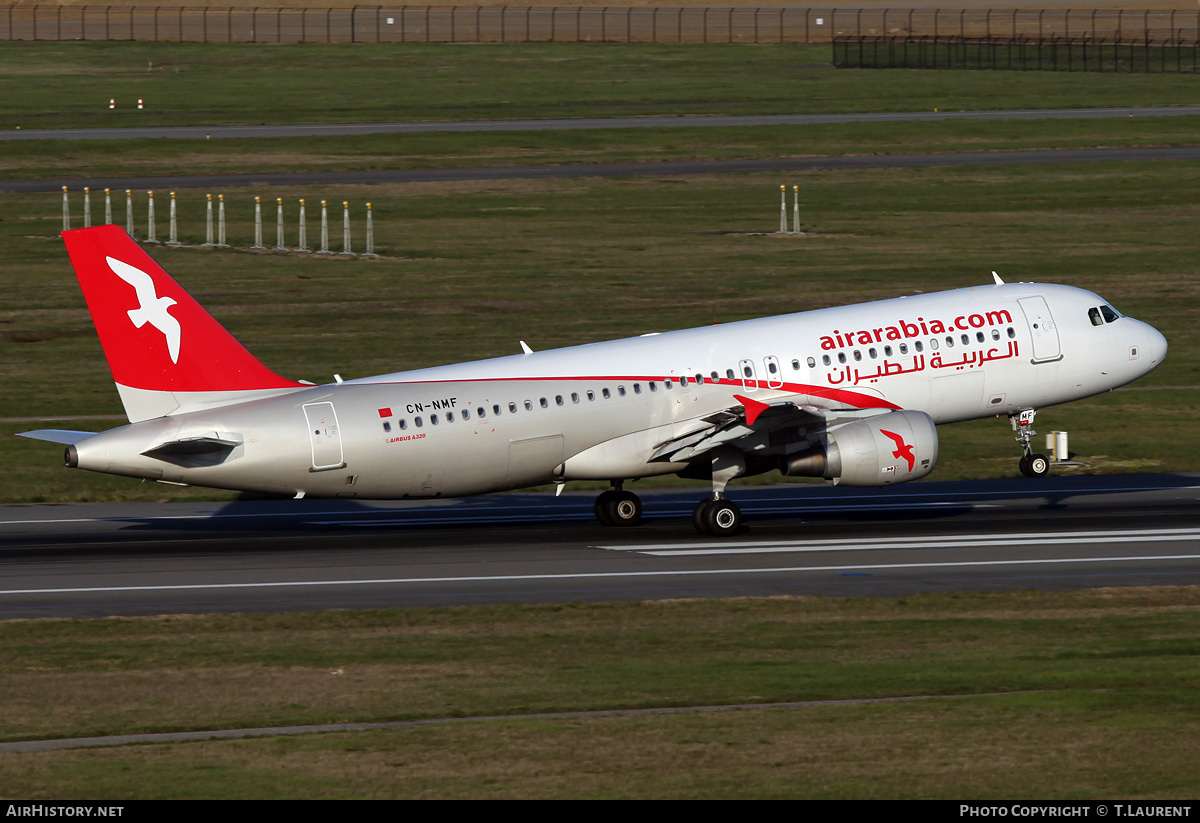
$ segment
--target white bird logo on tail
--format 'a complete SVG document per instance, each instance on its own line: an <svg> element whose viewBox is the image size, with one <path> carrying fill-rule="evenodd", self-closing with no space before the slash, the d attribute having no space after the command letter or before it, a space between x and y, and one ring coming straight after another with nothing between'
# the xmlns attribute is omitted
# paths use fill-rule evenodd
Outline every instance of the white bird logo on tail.
<svg viewBox="0 0 1200 823"><path fill-rule="evenodd" d="M169 314L168 308L177 303L173 298L157 296L153 278L144 271L111 257L105 257L109 267L115 274L134 288L140 307L128 311L128 316L136 328L140 328L148 322L164 335L172 362L177 364L180 345L181 328L178 320Z"/></svg>

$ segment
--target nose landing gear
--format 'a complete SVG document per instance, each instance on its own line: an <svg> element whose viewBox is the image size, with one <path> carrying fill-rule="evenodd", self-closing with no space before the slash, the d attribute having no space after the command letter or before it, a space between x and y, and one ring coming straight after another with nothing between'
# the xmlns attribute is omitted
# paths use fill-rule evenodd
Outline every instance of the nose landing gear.
<svg viewBox="0 0 1200 823"><path fill-rule="evenodd" d="M1036 410L1028 409L1009 416L1014 431L1018 431L1018 435L1015 439L1022 449L1023 455L1019 462L1020 471L1024 476L1034 478L1047 476L1050 471L1051 461L1046 455L1034 453L1032 445L1032 439L1036 434L1032 427L1036 414Z"/></svg>

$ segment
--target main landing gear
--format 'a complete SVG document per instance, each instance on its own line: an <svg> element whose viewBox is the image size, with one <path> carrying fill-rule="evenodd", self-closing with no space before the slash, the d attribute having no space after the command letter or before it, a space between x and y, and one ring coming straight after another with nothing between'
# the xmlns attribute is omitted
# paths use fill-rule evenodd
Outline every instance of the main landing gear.
<svg viewBox="0 0 1200 823"><path fill-rule="evenodd" d="M722 497L715 497L699 502L693 512L693 524L697 532L701 534L721 537L731 535L737 532L741 526L741 515L740 508L734 503Z"/></svg>
<svg viewBox="0 0 1200 823"><path fill-rule="evenodd" d="M643 506L639 497L633 493L622 489L620 482L615 482L614 488L601 493L596 499L594 509L596 518L605 526L634 526L641 522L643 511Z"/></svg>
<svg viewBox="0 0 1200 823"><path fill-rule="evenodd" d="M1015 414L1009 415L1013 430L1018 432L1018 436L1014 439L1022 447L1023 455L1019 462L1019 467L1022 474L1027 477L1035 478L1047 476L1050 471L1051 461L1046 455L1033 453L1032 439L1036 434L1032 427L1037 411L1033 409L1028 409Z"/></svg>

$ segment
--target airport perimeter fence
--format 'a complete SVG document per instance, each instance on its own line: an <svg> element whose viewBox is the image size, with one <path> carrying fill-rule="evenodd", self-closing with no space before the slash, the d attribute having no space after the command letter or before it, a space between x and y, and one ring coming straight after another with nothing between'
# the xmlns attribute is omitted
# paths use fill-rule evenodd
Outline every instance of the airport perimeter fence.
<svg viewBox="0 0 1200 823"><path fill-rule="evenodd" d="M327 42L511 42L534 41L583 42L714 43L830 42L839 36L927 36L1065 38L1166 40L1175 43L1200 39L1200 12L1127 10L881 9L790 7L595 7L355 6L351 8L245 8L206 6L130 6L82 5L0 5L0 40L89 40L288 43Z"/></svg>
<svg viewBox="0 0 1200 823"><path fill-rule="evenodd" d="M897 68L1074 71L1132 73L1196 73L1200 57L1200 42L1132 38L1048 37L1040 39L1021 37L967 37L951 36L880 36L836 37L833 44L834 65L839 68Z"/></svg>

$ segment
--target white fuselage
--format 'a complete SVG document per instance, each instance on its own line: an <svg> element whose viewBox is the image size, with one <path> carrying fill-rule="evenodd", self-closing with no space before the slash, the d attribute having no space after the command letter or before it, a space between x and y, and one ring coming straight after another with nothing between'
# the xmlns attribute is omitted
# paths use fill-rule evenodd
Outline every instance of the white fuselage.
<svg viewBox="0 0 1200 823"><path fill-rule="evenodd" d="M1106 302L1083 289L1043 284L997 284L398 373L284 392L247 402L168 415L99 434L77 444L79 467L171 482L278 493L386 499L468 495L570 479L618 480L683 471L688 465L654 459L662 444L708 426L711 416L741 405L735 394L765 403L782 399L820 411L919 409L941 424L1058 404L1107 391L1140 377L1162 361L1167 343L1152 326L1126 317L1096 324L1090 311ZM160 444L205 437L231 445L217 463L201 454L146 455Z"/></svg>

